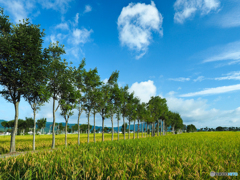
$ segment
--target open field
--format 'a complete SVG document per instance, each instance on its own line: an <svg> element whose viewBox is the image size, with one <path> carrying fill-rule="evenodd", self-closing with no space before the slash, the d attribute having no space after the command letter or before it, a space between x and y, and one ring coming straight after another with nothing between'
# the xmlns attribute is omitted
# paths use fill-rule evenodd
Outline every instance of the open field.
<svg viewBox="0 0 240 180"><path fill-rule="evenodd" d="M0 179L79 179L150 179L205 179L239 179L239 177L211 177L210 172L239 172L240 168L240 132L201 132L197 133L185 133L183 134L144 138L132 140L109 141L93 143L82 143L80 146L76 145L72 145L66 148L62 147L52 151L47 151L36 153L29 153L25 155L0 160ZM31 142L26 139L25 143ZM65 136L61 136L59 140ZM1 143L3 138L1 136Z"/></svg>
<svg viewBox="0 0 240 180"><path fill-rule="evenodd" d="M32 144L33 136L31 135L25 135L23 136L20 135L16 136L16 151L28 151L32 150ZM51 148L52 144L52 135L36 135L35 148L36 150L49 149ZM11 136L9 135L7 136L0 136L0 155L11 152L10 151L10 146ZM55 147L60 147L65 146L65 134L61 134L59 135L55 135ZM78 136L77 134L67 134L67 141L68 145L72 145L77 144L77 140ZM87 134L80 134L80 143L87 143ZM112 135L108 133L104 133L104 141L108 141L111 140ZM102 141L102 134L98 133L96 133L96 141ZM90 142L94 142L93 135L94 134L90 134ZM119 139L124 139L124 135L123 134L119 134ZM114 140L117 140L118 136L115 132L114 136ZM133 139L133 133L130 133L130 139ZM128 134L127 132L125 136L127 140L128 138ZM140 133L139 134L139 138L141 138L142 137L142 133ZM143 137L145 137L146 133L144 133L143 132ZM135 138L137 138L137 133L135 133ZM151 134L146 135L149 136L149 138Z"/></svg>

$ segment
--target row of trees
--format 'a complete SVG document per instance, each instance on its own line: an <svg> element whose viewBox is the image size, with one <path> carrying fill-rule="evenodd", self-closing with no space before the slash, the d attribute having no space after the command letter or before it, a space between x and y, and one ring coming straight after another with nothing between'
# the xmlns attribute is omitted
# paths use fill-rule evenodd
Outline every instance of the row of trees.
<svg viewBox="0 0 240 180"><path fill-rule="evenodd" d="M33 150L35 150L35 142L36 114L40 107L53 98L53 119L52 148L55 148L55 114L59 107L66 123L65 130L65 144L67 147L67 126L69 119L73 114L74 109L78 109L78 144L80 144L80 116L84 110L88 120L88 144L89 142L90 116L93 115L94 125L94 142L96 142L95 135L95 117L98 112L102 118L102 127L104 127L104 122L106 118L111 118L112 130L112 141L114 136L114 130L113 125L115 116L118 123L118 140L119 138L119 121L123 118L124 131L125 129L125 118L127 118L129 126L131 122L134 122L134 133L135 131L135 122L145 124L147 129L152 125L152 136L154 136L156 131L159 136L159 126L163 131L163 135L167 127L171 125L174 131L183 127L183 121L178 113L169 111L165 99L158 96L151 98L148 103L140 102L139 97L134 97L134 92L130 94L128 84L124 87L119 87L117 82L120 71L113 71L106 84L102 82L98 73L97 68L87 71L85 68L85 59L82 60L78 68L69 67L65 59L62 63L60 55L65 54L64 45L58 47L58 43L50 43L49 47L42 50L43 37L45 34L39 30L40 25L30 25L28 19L21 24L14 25L9 22L8 16L4 16L2 8L0 18L0 83L4 88L0 93L8 101L14 104L15 110L15 116L13 130L11 137L10 152L15 152L15 133L18 125L19 104L22 96L29 103L33 111L33 118L34 122L33 127ZM102 131L102 141L104 141L104 131ZM54 106L57 100L58 106ZM130 127L129 132L128 138L130 138ZM161 118L161 125L158 123ZM124 140L125 138L125 130L124 132Z"/></svg>
<svg viewBox="0 0 240 180"><path fill-rule="evenodd" d="M240 127L223 127L219 126L216 128L210 128L206 127L204 128L200 128L199 132L200 131L240 131Z"/></svg>

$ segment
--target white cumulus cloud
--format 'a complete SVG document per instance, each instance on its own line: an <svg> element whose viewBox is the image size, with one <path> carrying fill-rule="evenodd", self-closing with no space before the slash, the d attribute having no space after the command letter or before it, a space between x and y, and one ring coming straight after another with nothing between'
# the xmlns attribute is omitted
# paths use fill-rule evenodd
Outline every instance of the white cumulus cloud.
<svg viewBox="0 0 240 180"><path fill-rule="evenodd" d="M144 3L136 3L138 4L131 3L127 6L123 8L119 17L118 16L118 21L119 39L122 45L126 45L128 47L132 50L135 50L140 54L136 56L136 60L137 59L141 58L146 52L152 38L152 30L158 32L162 37L163 33L162 26L163 18L161 14L160 14L153 1L151 1L151 4L147 5Z"/></svg>
<svg viewBox="0 0 240 180"><path fill-rule="evenodd" d="M191 18L193 17L195 13L199 11L201 15L205 15L209 13L210 11L214 10L218 10L218 9L220 6L220 1L218 0L177 0L174 4L174 8L175 12L174 17L174 21L177 23L184 23L185 19Z"/></svg>
<svg viewBox="0 0 240 180"><path fill-rule="evenodd" d="M81 43L83 44L87 42L88 41L89 41L90 34L94 31L92 30L88 30L84 28L82 29L77 29L79 28L75 29L74 29L72 34L72 38L70 38L70 41L75 44L77 45Z"/></svg>
<svg viewBox="0 0 240 180"><path fill-rule="evenodd" d="M193 80L195 82L200 81L200 82L204 80L204 76L198 76L197 78Z"/></svg>
<svg viewBox="0 0 240 180"><path fill-rule="evenodd" d="M134 96L140 98L141 102L148 102L150 100L151 96L155 96L156 94L156 86L155 86L153 81L149 80L147 81L138 83L138 82L133 83L131 87L130 86L129 91L130 93L134 92Z"/></svg>
<svg viewBox="0 0 240 180"><path fill-rule="evenodd" d="M68 30L69 28L67 23L61 23L59 24L54 28L59 29L66 30L64 29Z"/></svg>

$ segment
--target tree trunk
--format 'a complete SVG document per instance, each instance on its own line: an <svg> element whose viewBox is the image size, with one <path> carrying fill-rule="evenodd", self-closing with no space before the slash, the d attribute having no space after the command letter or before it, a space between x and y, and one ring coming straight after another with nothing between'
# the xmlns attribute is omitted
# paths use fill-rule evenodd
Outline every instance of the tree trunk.
<svg viewBox="0 0 240 180"><path fill-rule="evenodd" d="M52 136L52 149L56 148L55 147L55 133L54 129L55 125L55 100L53 97L53 123Z"/></svg>
<svg viewBox="0 0 240 180"><path fill-rule="evenodd" d="M67 121L65 117L66 122L65 131L65 147L67 147L67 127L68 119Z"/></svg>
<svg viewBox="0 0 240 180"><path fill-rule="evenodd" d="M137 134L137 138L139 138L139 119L138 121L138 129Z"/></svg>
<svg viewBox="0 0 240 180"><path fill-rule="evenodd" d="M96 143L95 132L95 112L94 115L94 143Z"/></svg>
<svg viewBox="0 0 240 180"><path fill-rule="evenodd" d="M89 145L89 132L90 128L89 124L90 112L88 114L88 140L87 141Z"/></svg>
<svg viewBox="0 0 240 180"><path fill-rule="evenodd" d="M35 151L35 137L36 123L36 119L35 121L36 117L36 112L34 109L34 121L33 134L33 151Z"/></svg>
<svg viewBox="0 0 240 180"><path fill-rule="evenodd" d="M147 138L148 136L148 123L147 125Z"/></svg>
<svg viewBox="0 0 240 180"><path fill-rule="evenodd" d="M114 134L113 121L113 114L111 117L112 129L112 142L114 139Z"/></svg>
<svg viewBox="0 0 240 180"><path fill-rule="evenodd" d="M130 119L129 122L129 130L128 139L130 139Z"/></svg>
<svg viewBox="0 0 240 180"><path fill-rule="evenodd" d="M102 141L104 141L104 117L102 117Z"/></svg>
<svg viewBox="0 0 240 180"><path fill-rule="evenodd" d="M154 123L152 121L152 138L154 135L153 129L154 127Z"/></svg>
<svg viewBox="0 0 240 180"><path fill-rule="evenodd" d="M174 128L174 124L172 128L172 133L175 134Z"/></svg>
<svg viewBox="0 0 240 180"><path fill-rule="evenodd" d="M159 119L158 120L157 124L158 123L157 125L158 127L157 135L159 136Z"/></svg>
<svg viewBox="0 0 240 180"><path fill-rule="evenodd" d="M142 125L142 139L143 137L143 121L141 125Z"/></svg>
<svg viewBox="0 0 240 180"><path fill-rule="evenodd" d="M118 141L119 139L119 119L118 121Z"/></svg>
<svg viewBox="0 0 240 180"><path fill-rule="evenodd" d="M78 121L78 145L80 145L80 125L79 124L81 112L80 113L80 108L79 108Z"/></svg>
<svg viewBox="0 0 240 180"><path fill-rule="evenodd" d="M19 102L14 101L16 102L14 103L15 111L15 118L14 125L11 135L10 150L10 152L16 152L15 143L15 138L18 125L18 112Z"/></svg>
<svg viewBox="0 0 240 180"><path fill-rule="evenodd" d="M124 141L125 139L125 132L126 134L125 129L125 120L123 115L123 123L124 127L123 132L124 130L123 134L124 132Z"/></svg>
<svg viewBox="0 0 240 180"><path fill-rule="evenodd" d="M135 119L134 121L134 130L133 135L133 139L135 139Z"/></svg>
<svg viewBox="0 0 240 180"><path fill-rule="evenodd" d="M164 126L165 128L164 123L164 119L163 121L163 135L165 135L165 129Z"/></svg>

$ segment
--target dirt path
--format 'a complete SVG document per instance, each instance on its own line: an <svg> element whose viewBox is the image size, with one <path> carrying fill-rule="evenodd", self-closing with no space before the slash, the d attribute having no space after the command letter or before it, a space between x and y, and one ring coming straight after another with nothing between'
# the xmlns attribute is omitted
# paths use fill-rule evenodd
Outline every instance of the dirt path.
<svg viewBox="0 0 240 180"><path fill-rule="evenodd" d="M49 149L39 150L31 151L17 152L8 153L1 155L0 154L0 159L3 159L11 157L15 157L21 155L23 155L29 153L37 153L41 151L52 151L58 149L56 148L54 149Z"/></svg>

